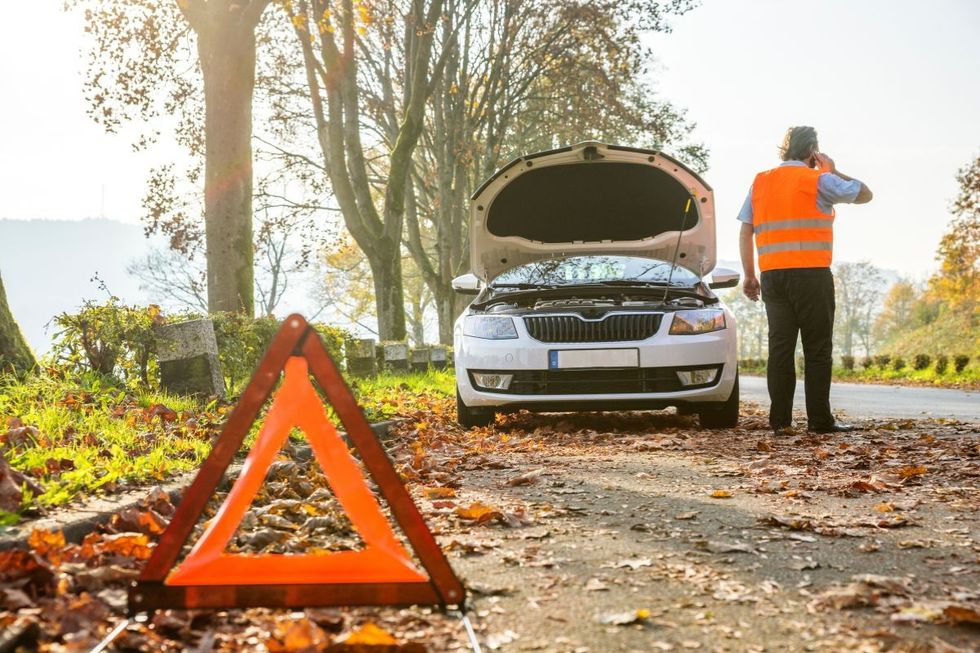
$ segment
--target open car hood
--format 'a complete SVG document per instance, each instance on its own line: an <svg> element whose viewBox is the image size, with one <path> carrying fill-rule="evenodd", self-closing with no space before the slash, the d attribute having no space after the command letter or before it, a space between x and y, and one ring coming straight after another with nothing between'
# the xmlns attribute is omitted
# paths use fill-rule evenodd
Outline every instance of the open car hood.
<svg viewBox="0 0 980 653"><path fill-rule="evenodd" d="M472 195L470 213L471 269L476 276L488 282L509 268L538 260L561 256L596 254L619 254L672 261L680 235L677 263L702 277L713 269L717 255L713 193L710 187L695 173L675 159L656 151L589 142L555 150L529 155L514 160L491 177ZM688 198L692 201L685 217Z"/></svg>

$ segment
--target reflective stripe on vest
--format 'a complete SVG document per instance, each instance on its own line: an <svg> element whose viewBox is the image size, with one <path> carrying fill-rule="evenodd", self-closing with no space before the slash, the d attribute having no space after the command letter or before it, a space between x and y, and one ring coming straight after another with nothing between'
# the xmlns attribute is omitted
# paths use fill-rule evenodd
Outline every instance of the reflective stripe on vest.
<svg viewBox="0 0 980 653"><path fill-rule="evenodd" d="M830 267L832 260L834 215L821 212L817 206L818 180L822 172L801 166L782 166L756 175L752 190L753 223L760 270L812 267Z"/></svg>

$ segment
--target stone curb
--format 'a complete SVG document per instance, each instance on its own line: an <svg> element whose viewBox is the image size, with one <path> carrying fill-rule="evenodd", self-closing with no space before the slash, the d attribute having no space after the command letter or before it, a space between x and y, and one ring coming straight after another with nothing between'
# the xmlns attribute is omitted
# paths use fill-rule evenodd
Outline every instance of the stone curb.
<svg viewBox="0 0 980 653"><path fill-rule="evenodd" d="M63 506L47 516L8 527L0 527L0 551L28 548L27 539L33 529L62 530L66 541L77 543L100 525L109 521L113 514L128 509L138 507L152 485L147 485L107 497L93 497L73 506ZM193 481L197 470L184 473L159 485L176 506L184 490ZM370 424L377 437L384 438L397 419ZM300 457L308 457L312 454L308 446L300 446L295 448ZM241 464L233 464L228 470L236 474ZM340 431L341 436L346 437L345 432Z"/></svg>

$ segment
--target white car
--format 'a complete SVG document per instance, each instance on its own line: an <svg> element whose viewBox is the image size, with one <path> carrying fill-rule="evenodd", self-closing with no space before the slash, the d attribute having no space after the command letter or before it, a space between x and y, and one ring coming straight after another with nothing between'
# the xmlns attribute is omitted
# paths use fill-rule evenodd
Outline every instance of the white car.
<svg viewBox="0 0 980 653"><path fill-rule="evenodd" d="M457 292L477 295L454 325L458 421L465 426L487 425L496 413L517 410L550 411L678 408L682 413L697 413L704 428L736 426L739 404L735 319L711 289L737 286L740 277L734 270L715 269L716 241L713 193L707 183L677 160L655 151L592 142L518 158L485 182L471 198L471 273L453 280Z"/></svg>

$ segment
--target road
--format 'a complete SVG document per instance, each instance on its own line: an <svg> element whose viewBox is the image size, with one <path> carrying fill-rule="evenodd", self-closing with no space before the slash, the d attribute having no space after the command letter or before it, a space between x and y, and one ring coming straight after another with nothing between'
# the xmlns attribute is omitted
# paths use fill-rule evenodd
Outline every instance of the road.
<svg viewBox="0 0 980 653"><path fill-rule="evenodd" d="M930 417L935 418L950 417L965 421L980 422L980 393L951 389L869 384L833 383L831 393L832 406L840 418L915 418ZM765 377L742 376L740 380L741 397L767 407L769 403ZM794 407L802 410L805 406L803 383L801 379L797 384Z"/></svg>

